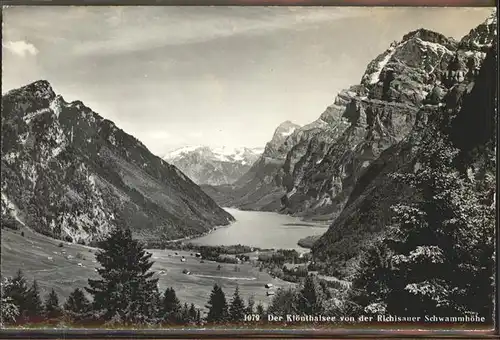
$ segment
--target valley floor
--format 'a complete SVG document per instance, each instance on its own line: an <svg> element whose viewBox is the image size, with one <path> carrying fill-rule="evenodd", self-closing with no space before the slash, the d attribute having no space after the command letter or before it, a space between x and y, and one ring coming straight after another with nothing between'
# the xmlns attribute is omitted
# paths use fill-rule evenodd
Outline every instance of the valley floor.
<svg viewBox="0 0 500 340"><path fill-rule="evenodd" d="M2 276L13 276L20 268L29 281L36 279L44 296L53 288L64 301L74 289L86 287L88 278L98 278L95 268L99 265L95 259L96 248L64 242L41 235L25 228L16 231L3 228L1 238L1 270ZM272 296L266 296L265 284L272 283L276 288L292 286L295 284L272 277L264 271L260 272L258 268L248 263L238 264L238 271L235 271L235 264L222 264L219 271L219 263L208 261L201 263L199 259L184 251L162 250L149 250L153 255L152 259L155 263L152 268L159 280L160 291L172 286L181 302L194 303L196 307L204 310L214 283L220 284L229 300L238 284L241 296L246 300L253 294L256 303L260 302L266 307L271 300ZM181 262L182 255L186 258L186 262ZM185 270L190 271L189 275L182 272Z"/></svg>

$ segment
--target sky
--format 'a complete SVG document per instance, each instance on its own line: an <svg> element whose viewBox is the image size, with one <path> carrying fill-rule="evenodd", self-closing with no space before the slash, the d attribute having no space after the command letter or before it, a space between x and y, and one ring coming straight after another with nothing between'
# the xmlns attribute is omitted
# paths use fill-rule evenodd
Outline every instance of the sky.
<svg viewBox="0 0 500 340"><path fill-rule="evenodd" d="M422 8L286 7L151 7L20 6L3 8L2 69L2 93L40 79L48 80L55 91L67 101L80 100L87 106L141 141L153 152L161 156L170 150L187 145L205 145L215 147L263 147L271 138L277 126L287 120L304 126L318 118L340 90L359 83L368 63L388 48L390 44L412 30L426 28L459 39L486 19L493 10L489 8Z"/></svg>

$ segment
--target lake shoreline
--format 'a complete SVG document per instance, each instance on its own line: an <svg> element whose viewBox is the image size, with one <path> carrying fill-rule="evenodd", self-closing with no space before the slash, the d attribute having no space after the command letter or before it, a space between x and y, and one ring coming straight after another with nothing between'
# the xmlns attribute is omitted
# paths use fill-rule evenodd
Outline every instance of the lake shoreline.
<svg viewBox="0 0 500 340"><path fill-rule="evenodd" d="M235 221L228 225L215 227L203 234L174 240L169 240L168 243L183 242L188 242L194 245L199 246L227 247L241 245L251 247L270 250L283 249L293 249L301 252L309 252L308 248L302 246L299 241L307 237L323 235L329 226L322 223L304 222L298 217L271 212L249 211L225 207L224 209L234 217Z"/></svg>
<svg viewBox="0 0 500 340"><path fill-rule="evenodd" d="M187 241L198 238L208 235L217 230L221 228L228 228L234 221L231 224L223 226L218 226L214 227L207 231L199 234L188 236L182 238L169 240L166 240L165 243L174 243L178 242Z"/></svg>
<svg viewBox="0 0 500 340"><path fill-rule="evenodd" d="M303 223L287 223L282 225L287 226L291 226L308 227L321 228L325 228L325 229L329 228L329 225L323 224L304 223Z"/></svg>
<svg viewBox="0 0 500 340"><path fill-rule="evenodd" d="M321 236L318 236L314 235L312 236L308 236L304 238L301 239L297 242L299 246L300 246L307 249L312 249L312 248L314 244Z"/></svg>
<svg viewBox="0 0 500 340"><path fill-rule="evenodd" d="M242 246L253 248L257 251L275 251L279 249L295 250L301 253L309 253L313 242L326 232L328 225L320 223L303 222L299 217L281 214L274 212L246 211L235 208L224 207L223 209L233 216L234 220L227 225L215 226L205 232L157 243L152 241L147 247L148 249L167 250L177 250L181 244L192 244L194 248L207 247L215 248L219 247L230 249ZM269 243L270 238L277 241ZM213 236L214 232L219 234Z"/></svg>
<svg viewBox="0 0 500 340"><path fill-rule="evenodd" d="M228 228L238 220L231 214L230 214L233 218L234 220L230 221L230 223L226 225L217 226L213 227L207 231L198 234L192 235L177 239L167 240L164 242L169 243L173 243L178 242L187 241L205 236L219 229L224 228ZM222 209L229 213L227 209L232 209L237 210L236 208L222 207Z"/></svg>

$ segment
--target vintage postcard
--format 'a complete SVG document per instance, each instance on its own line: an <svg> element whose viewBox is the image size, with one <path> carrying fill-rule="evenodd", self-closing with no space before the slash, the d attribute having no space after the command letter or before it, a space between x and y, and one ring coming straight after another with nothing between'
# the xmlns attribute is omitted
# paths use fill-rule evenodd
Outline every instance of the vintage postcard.
<svg viewBox="0 0 500 340"><path fill-rule="evenodd" d="M272 330L330 332L446 330L490 332L495 329L496 255L497 14L495 7L431 7L63 6L9 6L3 8L1 144L1 320L3 332L85 329L104 330L156 330L160 332L235 330L246 332Z"/></svg>

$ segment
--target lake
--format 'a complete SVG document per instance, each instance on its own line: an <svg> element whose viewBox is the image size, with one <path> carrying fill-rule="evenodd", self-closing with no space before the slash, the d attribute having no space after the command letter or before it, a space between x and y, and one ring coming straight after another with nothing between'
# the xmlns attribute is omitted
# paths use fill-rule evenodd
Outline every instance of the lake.
<svg viewBox="0 0 500 340"><path fill-rule="evenodd" d="M190 242L195 244L215 246L222 245L234 245L239 244L262 248L291 249L295 249L299 251L307 250L297 245L297 242L302 238L313 235L321 235L327 231L327 226L323 225L317 225L304 222L299 218L272 212L248 211L244 211L232 208L223 208L237 220L228 226L220 227L214 231L204 236L190 240Z"/></svg>

